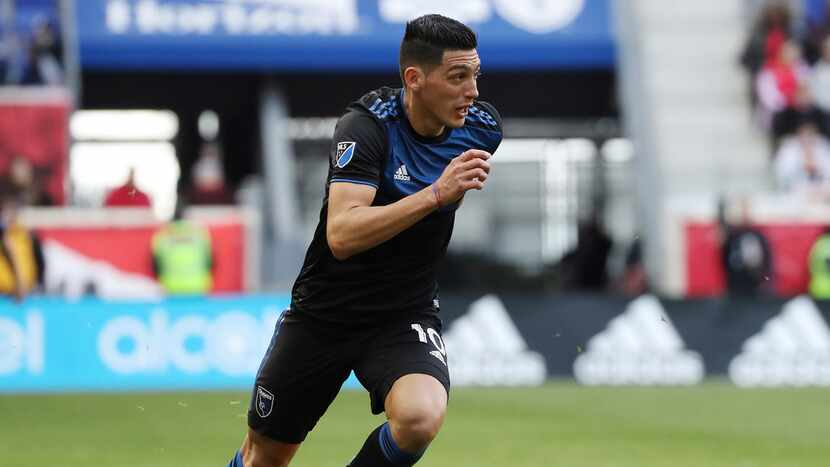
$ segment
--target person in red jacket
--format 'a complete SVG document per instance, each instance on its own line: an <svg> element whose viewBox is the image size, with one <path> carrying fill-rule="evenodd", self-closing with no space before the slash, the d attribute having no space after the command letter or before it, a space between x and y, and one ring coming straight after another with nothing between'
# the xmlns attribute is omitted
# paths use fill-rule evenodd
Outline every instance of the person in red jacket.
<svg viewBox="0 0 830 467"><path fill-rule="evenodd" d="M142 191L136 186L134 181L135 175L135 168L130 168L127 180L124 184L110 191L105 198L104 206L109 207L151 207L151 201L148 195Z"/></svg>

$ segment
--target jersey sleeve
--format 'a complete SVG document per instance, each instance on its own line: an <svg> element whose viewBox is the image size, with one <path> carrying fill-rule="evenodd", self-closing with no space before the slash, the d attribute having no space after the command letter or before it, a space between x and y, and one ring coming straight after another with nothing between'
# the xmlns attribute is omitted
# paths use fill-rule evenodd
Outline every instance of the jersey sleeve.
<svg viewBox="0 0 830 467"><path fill-rule="evenodd" d="M493 105L487 102L477 100L476 105L480 106L486 113L482 118L486 124L486 128L488 131L488 137L484 139L487 146L485 149L492 154L497 150L503 138L502 119L500 115Z"/></svg>
<svg viewBox="0 0 830 467"><path fill-rule="evenodd" d="M331 167L329 183L344 182L368 185L379 188L382 167L387 147L387 136L379 121L370 115L364 112L353 110L344 115L338 122L334 134L330 154L330 163Z"/></svg>

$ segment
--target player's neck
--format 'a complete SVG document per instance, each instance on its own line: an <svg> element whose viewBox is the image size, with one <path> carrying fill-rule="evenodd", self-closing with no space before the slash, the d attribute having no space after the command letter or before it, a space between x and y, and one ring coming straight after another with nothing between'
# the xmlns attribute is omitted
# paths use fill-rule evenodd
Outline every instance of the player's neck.
<svg viewBox="0 0 830 467"><path fill-rule="evenodd" d="M418 135L429 138L437 137L443 134L445 130L445 126L431 118L424 110L423 106L419 105L411 92L404 92L404 105L405 113L411 127Z"/></svg>

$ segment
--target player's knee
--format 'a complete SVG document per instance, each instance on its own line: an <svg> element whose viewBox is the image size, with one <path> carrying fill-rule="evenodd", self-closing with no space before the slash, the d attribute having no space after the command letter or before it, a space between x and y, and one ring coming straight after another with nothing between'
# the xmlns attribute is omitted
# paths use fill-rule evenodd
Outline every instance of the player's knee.
<svg viewBox="0 0 830 467"><path fill-rule="evenodd" d="M445 406L438 404L424 404L397 411L394 416L390 418L394 433L400 437L399 443L410 450L417 450L426 447L437 435L443 423L445 412Z"/></svg>

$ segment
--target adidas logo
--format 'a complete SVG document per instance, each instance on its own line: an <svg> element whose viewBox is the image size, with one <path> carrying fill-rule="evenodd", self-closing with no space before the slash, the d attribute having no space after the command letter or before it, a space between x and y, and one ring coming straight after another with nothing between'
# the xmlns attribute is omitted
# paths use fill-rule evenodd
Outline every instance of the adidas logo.
<svg viewBox="0 0 830 467"><path fill-rule="evenodd" d="M728 370L730 379L737 385L743 387L805 386L809 385L822 386L830 386L830 329L813 301L808 296L800 296L786 303L781 312L767 321L759 332L744 342L741 353L730 362Z"/></svg>
<svg viewBox="0 0 830 467"><path fill-rule="evenodd" d="M547 368L543 355L529 350L525 341L513 322L503 304L496 295L487 295L472 303L467 313L454 321L443 337L450 363L449 367L451 379L454 386L508 386L541 385L547 377Z"/></svg>
<svg viewBox="0 0 830 467"><path fill-rule="evenodd" d="M401 181L410 182L411 178L408 173L406 166L403 163L397 170L394 175L394 179L397 181Z"/></svg>
<svg viewBox="0 0 830 467"><path fill-rule="evenodd" d="M700 383L704 376L704 364L701 356L696 352L685 349L685 344L659 302L654 296L644 295L631 302L623 313L610 321L604 330L588 340L586 353L579 354L574 363L574 372L577 382L586 385L690 385Z"/></svg>

